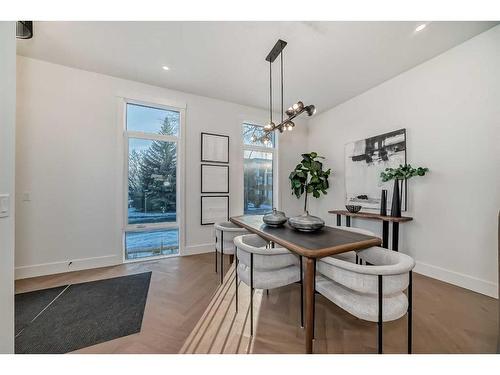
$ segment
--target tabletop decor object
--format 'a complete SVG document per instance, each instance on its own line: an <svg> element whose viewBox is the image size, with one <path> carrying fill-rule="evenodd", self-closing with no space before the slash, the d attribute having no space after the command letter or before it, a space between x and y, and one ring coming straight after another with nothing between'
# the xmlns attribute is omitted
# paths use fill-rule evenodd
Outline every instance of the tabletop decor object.
<svg viewBox="0 0 500 375"><path fill-rule="evenodd" d="M398 168L386 168L380 175L383 182L394 180L393 196L391 210L391 216L396 217L401 217L401 203L400 184L409 179L416 176L423 176L430 170L425 167L414 168L409 164L402 165L400 164Z"/></svg>
<svg viewBox="0 0 500 375"><path fill-rule="evenodd" d="M348 211L352 213L356 213L360 211L362 207L363 206L357 205L347 205L345 206Z"/></svg>
<svg viewBox="0 0 500 375"><path fill-rule="evenodd" d="M312 194L314 198L318 198L323 194L327 194L326 190L329 188L328 178L332 170L330 169L323 171L323 164L317 159L325 159L314 152L302 154L302 160L289 175L292 192L298 199L305 193L304 212L302 215L290 218L288 222L293 228L302 231L314 231L320 229L324 226L324 222L321 218L309 215L307 208L307 200L308 194Z"/></svg>
<svg viewBox="0 0 500 375"><path fill-rule="evenodd" d="M273 227L281 227L285 223L287 222L287 218L284 212L280 211L279 211L275 208L274 207L272 211L267 213L263 216L263 220L266 225Z"/></svg>

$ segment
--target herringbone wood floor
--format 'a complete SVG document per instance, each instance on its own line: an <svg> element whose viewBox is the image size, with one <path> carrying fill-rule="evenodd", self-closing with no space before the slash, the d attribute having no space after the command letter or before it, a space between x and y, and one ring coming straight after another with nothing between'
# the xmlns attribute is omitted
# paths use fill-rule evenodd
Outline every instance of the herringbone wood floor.
<svg viewBox="0 0 500 375"><path fill-rule="evenodd" d="M228 268L224 285L219 287L219 278L215 273L212 253L194 256L173 258L22 280L16 281L16 292L21 292L148 271L153 271L151 283L141 332L80 350L77 353L176 353L180 352L245 353L303 353L303 331L299 326L299 285L296 284L270 291L268 296L259 291L254 300L256 332L252 341L248 334L248 289L240 283L240 302L238 315L234 309L234 276ZM414 353L494 353L496 349L497 331L497 300L430 278L414 274ZM374 353L376 349L376 328L374 324L354 318L322 297L317 295L315 353ZM384 353L404 353L406 348L406 319L384 324Z"/></svg>

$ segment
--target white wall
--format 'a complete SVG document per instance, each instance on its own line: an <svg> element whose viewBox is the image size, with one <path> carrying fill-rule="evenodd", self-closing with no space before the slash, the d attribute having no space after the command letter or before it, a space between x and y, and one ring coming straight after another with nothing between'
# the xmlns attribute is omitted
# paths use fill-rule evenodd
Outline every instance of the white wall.
<svg viewBox="0 0 500 375"><path fill-rule="evenodd" d="M407 128L408 161L413 165L430 167L430 174L409 181L409 214L415 221L401 226L400 248L416 258L418 272L486 294L496 297L497 281L496 221L500 200L500 25L490 30L402 74L367 92L312 119L309 124L309 147L327 157L327 163L333 170L333 185L328 196L312 203L312 211L326 218L328 209L344 208L344 143L401 128ZM353 225L379 230L380 224L357 221ZM331 214L327 221L334 225L335 219Z"/></svg>
<svg viewBox="0 0 500 375"><path fill-rule="evenodd" d="M243 172L241 126L243 121L268 122L267 111L147 85L18 56L18 80L16 177L17 189L16 278L122 263L121 239L123 190L122 182L123 152L122 130L118 117L118 96L147 100L154 102L175 102L186 106L185 153L185 219L186 255L213 250L212 226L200 226L200 132L205 131L230 135L230 215L242 214L243 208ZM283 138L280 166L288 167L287 149L292 152L306 146L305 135L300 141ZM30 201L23 201L25 192L30 194ZM72 267L68 267L69 261L73 261Z"/></svg>
<svg viewBox="0 0 500 375"><path fill-rule="evenodd" d="M15 22L0 22L0 145L0 194L11 194L11 212L9 217L0 219L0 342L0 353L14 353L14 206L13 202L14 196L14 185L15 127L15 93L16 89Z"/></svg>

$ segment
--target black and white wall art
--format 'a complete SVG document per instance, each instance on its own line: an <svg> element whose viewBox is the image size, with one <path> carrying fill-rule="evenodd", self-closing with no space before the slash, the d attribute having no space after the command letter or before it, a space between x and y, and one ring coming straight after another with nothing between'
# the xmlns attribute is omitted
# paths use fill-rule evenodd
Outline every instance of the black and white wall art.
<svg viewBox="0 0 500 375"><path fill-rule="evenodd" d="M210 193L229 193L229 165L223 165L201 164L201 194Z"/></svg>
<svg viewBox="0 0 500 375"><path fill-rule="evenodd" d="M217 196L201 196L201 225L211 225L220 222L229 220L229 196Z"/></svg>
<svg viewBox="0 0 500 375"><path fill-rule="evenodd" d="M201 133L201 162L229 163L229 136L225 135L216 134L208 133Z"/></svg>
<svg viewBox="0 0 500 375"><path fill-rule="evenodd" d="M351 204L360 205L366 209L380 209L381 189L388 189L388 198L387 207L391 206L392 197L393 181L383 183L379 174L387 168L396 168L401 164L406 165L406 129L400 129L394 131L349 143L345 145L345 180L346 204ZM407 188L406 183L403 183L402 196L402 209L406 210L407 199L406 198Z"/></svg>

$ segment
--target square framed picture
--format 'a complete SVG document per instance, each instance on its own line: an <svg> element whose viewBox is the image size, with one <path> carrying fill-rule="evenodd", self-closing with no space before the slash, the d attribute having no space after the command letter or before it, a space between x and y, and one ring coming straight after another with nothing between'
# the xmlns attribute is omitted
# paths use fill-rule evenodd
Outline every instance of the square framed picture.
<svg viewBox="0 0 500 375"><path fill-rule="evenodd" d="M211 133L207 133L201 132L201 162L225 163L229 163L229 136L225 135L215 134Z"/></svg>
<svg viewBox="0 0 500 375"><path fill-rule="evenodd" d="M229 165L223 165L201 164L201 194L210 193L229 193Z"/></svg>
<svg viewBox="0 0 500 375"><path fill-rule="evenodd" d="M225 195L225 196L201 196L201 225L211 225L223 221L229 221L229 196Z"/></svg>

